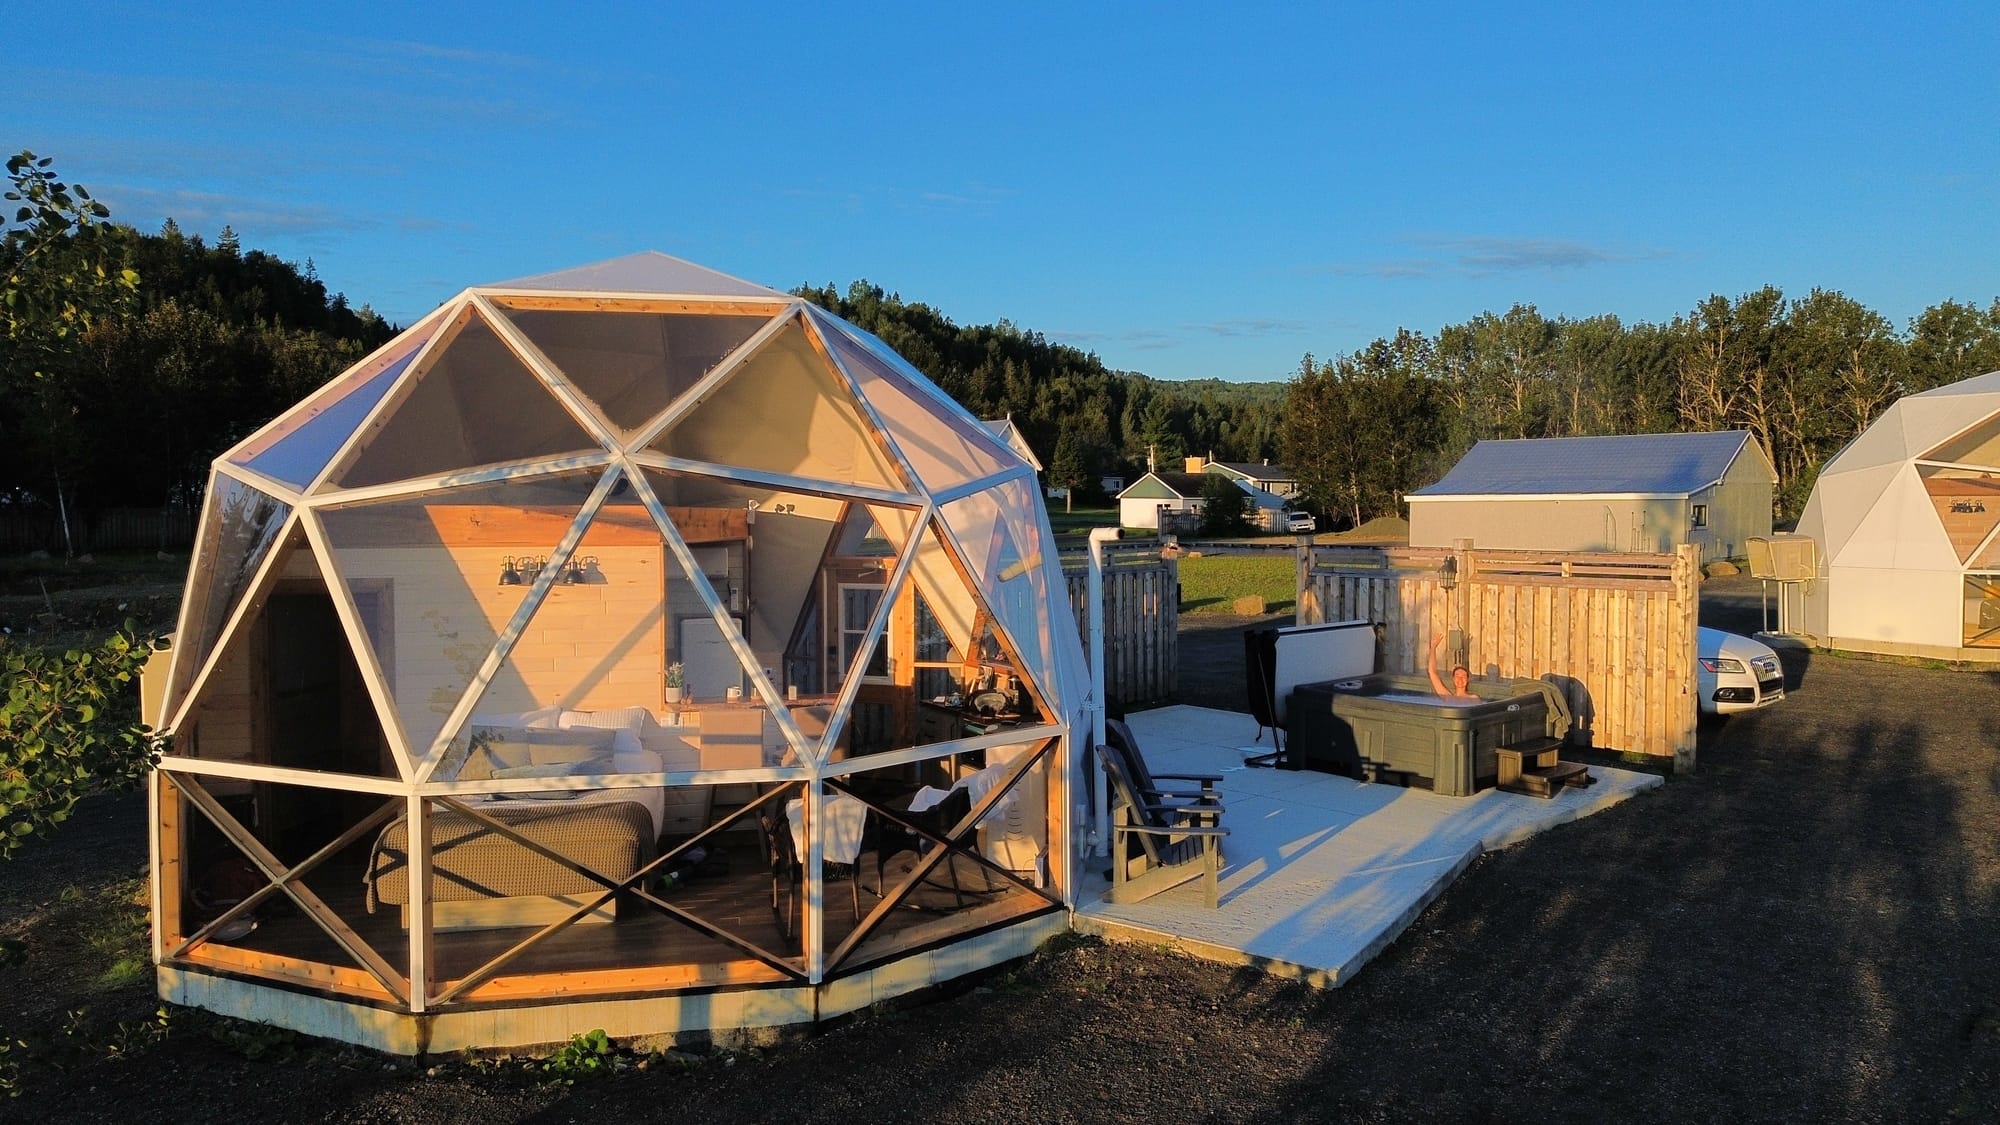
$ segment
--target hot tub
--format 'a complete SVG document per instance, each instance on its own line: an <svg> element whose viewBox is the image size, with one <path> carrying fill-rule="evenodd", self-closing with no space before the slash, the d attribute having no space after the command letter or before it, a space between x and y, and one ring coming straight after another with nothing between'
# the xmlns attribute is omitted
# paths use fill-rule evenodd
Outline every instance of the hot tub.
<svg viewBox="0 0 2000 1125"><path fill-rule="evenodd" d="M1356 679L1305 684L1293 689L1289 707L1288 765L1429 788L1441 795L1468 796L1495 784L1498 770L1495 748L1566 734L1568 715L1552 713L1553 688L1537 680L1474 680L1469 687L1478 699L1445 698L1436 694L1425 676L1376 674Z"/></svg>

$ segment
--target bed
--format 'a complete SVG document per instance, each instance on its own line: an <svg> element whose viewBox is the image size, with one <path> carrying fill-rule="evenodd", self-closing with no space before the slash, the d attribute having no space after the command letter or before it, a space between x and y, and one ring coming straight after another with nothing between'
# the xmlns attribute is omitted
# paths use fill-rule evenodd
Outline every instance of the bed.
<svg viewBox="0 0 2000 1125"><path fill-rule="evenodd" d="M473 720L466 741L439 766L437 780L476 781L659 773L696 768L696 747L657 725L643 708L604 712L551 711ZM566 916L604 890L597 881L518 842L477 819L444 809L431 818L433 928L446 930L538 925ZM663 832L684 831L706 819L706 787L668 788L646 786L609 789L554 789L524 793L466 795L462 802L541 846L613 879L625 879L656 857ZM404 925L409 925L408 831L400 817L379 832L366 869L368 911L385 905L401 907ZM584 917L583 922L611 921L615 915L615 898Z"/></svg>

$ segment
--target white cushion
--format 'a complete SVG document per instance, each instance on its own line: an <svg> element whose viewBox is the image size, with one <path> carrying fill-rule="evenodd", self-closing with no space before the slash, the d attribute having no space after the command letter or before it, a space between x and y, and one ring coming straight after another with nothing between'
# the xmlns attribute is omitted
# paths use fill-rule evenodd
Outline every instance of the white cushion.
<svg viewBox="0 0 2000 1125"><path fill-rule="evenodd" d="M596 711L563 710L560 714L556 723L562 729L623 729L641 732L657 725L651 711L641 705L619 709Z"/></svg>
<svg viewBox="0 0 2000 1125"><path fill-rule="evenodd" d="M474 715L469 722L471 728L538 729L558 729L561 708L549 707L522 713L508 714Z"/></svg>
<svg viewBox="0 0 2000 1125"><path fill-rule="evenodd" d="M615 753L612 760L612 766L615 772L623 774L647 774L667 772L660 756L650 751L640 749L628 751L621 750Z"/></svg>
<svg viewBox="0 0 2000 1125"><path fill-rule="evenodd" d="M499 768L493 769L491 777L496 780L527 778L542 778L560 776L570 776L581 772L578 767L582 763L572 762L549 762Z"/></svg>

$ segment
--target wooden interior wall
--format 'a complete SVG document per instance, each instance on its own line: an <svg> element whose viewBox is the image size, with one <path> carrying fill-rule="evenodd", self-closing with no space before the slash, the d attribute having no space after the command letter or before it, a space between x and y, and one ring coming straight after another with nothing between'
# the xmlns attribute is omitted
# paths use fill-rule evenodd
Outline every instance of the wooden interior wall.
<svg viewBox="0 0 2000 1125"><path fill-rule="evenodd" d="M595 579L582 585L555 585L509 655L478 713L519 711L554 705L583 709L661 705L665 651L663 557L657 542L646 546L585 546L578 553L596 557ZM349 579L393 583L394 696L397 700L447 714L530 588L497 584L506 557L518 554L518 548L460 546L443 553L436 548L370 548L344 552L339 567Z"/></svg>
<svg viewBox="0 0 2000 1125"><path fill-rule="evenodd" d="M1431 636L1455 627L1466 630L1474 675L1533 678L1552 676L1563 686L1581 730L1600 748L1673 757L1678 770L1693 767L1696 703L1695 637L1699 572L1698 548L1684 545L1675 554L1639 555L1436 549L1317 549L1299 560L1299 623L1365 619L1383 625L1382 671L1423 673ZM1440 571L1447 558L1458 568L1455 589L1445 591Z"/></svg>

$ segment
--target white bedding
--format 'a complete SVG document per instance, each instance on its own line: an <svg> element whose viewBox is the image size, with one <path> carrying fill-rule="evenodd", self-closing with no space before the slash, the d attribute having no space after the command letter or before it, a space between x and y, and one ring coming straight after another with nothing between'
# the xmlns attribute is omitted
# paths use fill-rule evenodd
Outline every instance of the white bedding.
<svg viewBox="0 0 2000 1125"><path fill-rule="evenodd" d="M667 773L664 756L644 746L648 739L663 733L643 707L599 712L562 711L552 708L517 716L475 717L467 729L477 745L454 765L453 776L462 779ZM668 808L665 789L659 785L566 791L559 796L553 791L468 796L467 803L511 808L532 807L565 808L579 804L624 801L638 802L648 810L657 838L665 828ZM555 772L543 772L559 764L568 768Z"/></svg>

